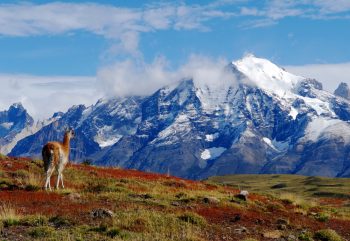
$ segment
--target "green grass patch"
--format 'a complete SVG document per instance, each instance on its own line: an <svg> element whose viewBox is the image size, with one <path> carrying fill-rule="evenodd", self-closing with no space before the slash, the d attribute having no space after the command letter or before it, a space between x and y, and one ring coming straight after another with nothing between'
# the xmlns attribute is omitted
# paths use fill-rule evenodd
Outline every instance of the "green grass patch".
<svg viewBox="0 0 350 241"><path fill-rule="evenodd" d="M43 226L41 227L34 227L29 230L28 233L32 238L47 238L51 236L52 236L55 231L54 228L47 226Z"/></svg>
<svg viewBox="0 0 350 241"><path fill-rule="evenodd" d="M298 239L302 241L312 241L314 240L313 237L312 233L308 231L304 231L306 232L301 232L303 233L299 234Z"/></svg>
<svg viewBox="0 0 350 241"><path fill-rule="evenodd" d="M325 230L320 230L315 233L314 237L316 240L325 241L343 241L342 237L333 230L331 229L323 229Z"/></svg>
<svg viewBox="0 0 350 241"><path fill-rule="evenodd" d="M185 213L184 213L179 216L178 215L179 220L196 225L198 225L202 226L206 224L206 220L201 216L195 213L191 212L187 212Z"/></svg>
<svg viewBox="0 0 350 241"><path fill-rule="evenodd" d="M324 213L317 213L315 217L316 220L322 222L327 222L329 220L330 216L328 214Z"/></svg>
<svg viewBox="0 0 350 241"><path fill-rule="evenodd" d="M21 225L28 226L43 226L48 224L48 218L45 216L40 215L36 216L30 215L31 216L26 216L21 219Z"/></svg>
<svg viewBox="0 0 350 241"><path fill-rule="evenodd" d="M218 183L230 186L234 188L240 187L242 189L246 189L251 192L259 193L265 196L270 194L276 196L280 195L283 192L291 193L296 196L306 200L313 200L318 197L348 199L350 198L349 189L350 191L350 178L338 178L316 177L312 177L297 175L281 174L277 175L263 174L241 174L237 175L215 176L208 179L209 183Z"/></svg>
<svg viewBox="0 0 350 241"><path fill-rule="evenodd" d="M56 227L66 226L70 226L71 224L70 220L69 220L66 218L62 216L54 216L48 219L50 220L47 220L51 223Z"/></svg>

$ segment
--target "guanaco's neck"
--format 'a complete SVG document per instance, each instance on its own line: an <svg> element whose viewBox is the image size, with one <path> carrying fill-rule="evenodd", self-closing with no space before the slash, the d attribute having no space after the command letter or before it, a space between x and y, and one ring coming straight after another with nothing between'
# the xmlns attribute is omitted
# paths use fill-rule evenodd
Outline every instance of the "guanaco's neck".
<svg viewBox="0 0 350 241"><path fill-rule="evenodd" d="M70 139L68 135L66 133L64 136L63 142L63 146L65 149L65 150L69 152L70 146Z"/></svg>

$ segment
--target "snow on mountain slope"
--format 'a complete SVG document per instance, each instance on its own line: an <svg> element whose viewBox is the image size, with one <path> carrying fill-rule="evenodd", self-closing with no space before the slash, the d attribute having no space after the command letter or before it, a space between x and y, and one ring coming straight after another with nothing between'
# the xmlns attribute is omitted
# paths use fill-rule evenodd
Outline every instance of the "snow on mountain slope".
<svg viewBox="0 0 350 241"><path fill-rule="evenodd" d="M349 123L342 121L338 119L334 119L322 117L318 118L313 118L306 128L304 137L306 141L311 141L315 142L320 139L329 139L332 137L341 138L345 143L349 143L350 141L350 127Z"/></svg>
<svg viewBox="0 0 350 241"><path fill-rule="evenodd" d="M226 149L227 148L219 147L211 147L213 148L206 149L201 153L201 157L203 160L207 160L214 159L220 156Z"/></svg>
<svg viewBox="0 0 350 241"><path fill-rule="evenodd" d="M42 121L38 121L34 124L30 126L27 126L14 136L12 140L6 144L2 145L0 151L1 153L6 155L7 154L11 152L11 151L16 145L19 141L38 132L40 130L45 126L50 124L58 119L57 117L54 117L47 120Z"/></svg>
<svg viewBox="0 0 350 241"><path fill-rule="evenodd" d="M231 63L242 73L248 78L247 83L265 90L267 90L282 97L288 92L292 91L300 80L306 79L303 77L294 75L285 71L284 69L280 68L271 62L265 59L258 58L250 54L237 61Z"/></svg>

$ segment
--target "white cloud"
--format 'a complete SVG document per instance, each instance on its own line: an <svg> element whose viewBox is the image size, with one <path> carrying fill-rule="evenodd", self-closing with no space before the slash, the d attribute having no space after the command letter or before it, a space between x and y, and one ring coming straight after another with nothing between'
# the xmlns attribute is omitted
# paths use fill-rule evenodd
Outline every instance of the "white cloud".
<svg viewBox="0 0 350 241"><path fill-rule="evenodd" d="M16 4L0 4L0 35L12 36L54 35L82 31L87 31L113 40L117 42L115 49L130 53L134 55L138 50L139 34L149 32L173 29L174 30L190 30L209 31L208 22L214 19L229 19L234 17L251 16L249 20L244 19L240 26L263 27L278 23L276 21L287 17L314 18L322 19L337 18L349 18L350 4L348 0L305 0L301 1L281 0L262 1L259 7L251 7L248 0L220 0L207 4L190 4L172 2L166 3L157 3L142 5L138 8L129 8L103 4L91 3L74 3L54 2L43 4L20 3Z"/></svg>
<svg viewBox="0 0 350 241"><path fill-rule="evenodd" d="M54 112L61 111L66 111L73 105L78 104L93 105L100 97L111 97L137 95L148 95L162 87L177 82L182 79L193 79L198 84L203 84L217 86L222 86L233 81L233 75L229 75L223 70L229 62L224 59L212 59L208 57L195 55L191 55L186 63L175 70L171 70L166 59L162 57L156 58L152 63L148 64L136 58L114 63L114 64L99 69L96 77L72 76L42 76L20 75L10 75L6 74L0 75L0 81L1 85L0 94L1 98L0 107L0 111L7 109L12 104L16 102L21 102L31 115L36 119L41 119L50 117Z"/></svg>
<svg viewBox="0 0 350 241"><path fill-rule="evenodd" d="M21 36L54 35L74 32L75 31L86 31L115 41L114 46L114 51L119 51L129 53L133 55L138 54L139 33L148 32L170 29L179 30L194 30L206 31L210 29L204 24L210 20L217 18L227 18L233 15L229 12L217 9L215 5L192 5L169 3L146 5L139 8L129 8L117 7L113 5L108 5L89 3L69 3L55 2L43 4L31 4L27 3L15 4L0 4L0 35L9 36Z"/></svg>
<svg viewBox="0 0 350 241"><path fill-rule="evenodd" d="M63 76L52 77L21 75L0 75L1 88L0 91L1 100L0 105L0 110L5 110L12 104L16 102L21 102L28 111L35 119L41 119L50 117L54 112L61 111L65 111L74 104L83 104L90 105L96 102L96 101L100 96L96 90L96 81L95 77Z"/></svg>
<svg viewBox="0 0 350 241"><path fill-rule="evenodd" d="M261 14L259 10L256 8L254 8L242 7L240 11L240 14L246 16L259 16Z"/></svg>
<svg viewBox="0 0 350 241"><path fill-rule="evenodd" d="M97 74L97 78L100 86L100 91L109 97L118 96L141 95L149 94L156 89L169 83L175 79L172 73L166 70L166 63L164 59L158 58L153 63L149 64L142 62L129 59L124 61L118 62L100 69Z"/></svg>
<svg viewBox="0 0 350 241"><path fill-rule="evenodd" d="M230 62L224 58L217 58L217 59L199 55L191 55L188 60L187 63L182 66L176 71L176 75L178 79L193 79L197 86L203 85L207 85L213 88L225 88L231 85L237 83L234 75L226 69Z"/></svg>
<svg viewBox="0 0 350 241"><path fill-rule="evenodd" d="M150 64L145 63L142 61L129 60L115 63L115 64L101 68L97 75L97 79L100 87L99 91L109 96L148 95L162 87L176 82L182 79L194 79L197 85L204 84L222 88L227 84L232 85L235 81L233 74L228 74L224 70L230 61L223 58L216 59L203 56L191 55L186 63L178 68L171 70L168 66L168 62L163 58L159 58ZM324 89L333 92L341 81L350 84L350 63L341 63L339 64L320 64L297 66L283 66L287 71L291 73L309 78L314 78L323 83Z"/></svg>
<svg viewBox="0 0 350 241"><path fill-rule="evenodd" d="M113 5L107 5L91 3L69 3L57 2L42 4L32 4L28 3L12 4L0 4L0 34L11 36L22 36L56 34L60 34L80 30L86 31L112 39L119 39L127 32L148 32L157 30L174 29L180 30L185 29L195 29L204 30L209 28L204 24L208 21L215 18L226 18L244 16L251 16L262 17L276 20L293 16L303 17L341 13L346 12L350 10L350 4L348 0L307 0L301 1L281 0L275 1L264 1L259 9L246 6L246 1L219 1L206 5L191 5L170 3L152 4L134 8L117 7ZM231 11L223 10L226 5L238 5L237 9Z"/></svg>
<svg viewBox="0 0 350 241"><path fill-rule="evenodd" d="M346 0L311 0L310 2L320 8L320 12L326 14L333 14L337 13L350 11L350 1Z"/></svg>
<svg viewBox="0 0 350 241"><path fill-rule="evenodd" d="M265 0L259 9L245 6L241 7L240 16L250 16L254 18L244 22L240 25L245 28L249 27L253 28L270 26L278 23L279 20L292 17L297 18L326 20L335 19L350 19L350 1L346 0L305 0L301 1L295 0Z"/></svg>
<svg viewBox="0 0 350 241"><path fill-rule="evenodd" d="M350 86L350 62L346 63L330 64L315 64L299 66L285 66L285 69L290 72L296 74L306 77L310 78L314 78L323 83L324 89L328 90L328 91L332 92L336 89L340 82L347 82Z"/></svg>
<svg viewBox="0 0 350 241"><path fill-rule="evenodd" d="M203 84L208 85L222 87L235 81L233 75L226 72L225 67L230 62L222 58L214 59L207 57L196 55L191 55L185 64L174 70L170 70L168 63L164 58L158 58L150 64L145 63L142 61L129 60L118 62L106 67L100 69L97 75L98 82L100 87L100 91L109 97L118 96L143 95L148 95L152 93L163 86L170 85L184 79L192 79L199 85Z"/></svg>
<svg viewBox="0 0 350 241"><path fill-rule="evenodd" d="M257 28L266 27L270 26L275 25L278 23L276 20L265 18L261 19L256 19L247 21L240 25L240 27L247 28Z"/></svg>
<svg viewBox="0 0 350 241"><path fill-rule="evenodd" d="M0 95L2 100L0 103L0 110L5 110L12 104L16 102L22 102L24 106L36 119L40 119L50 117L55 111L65 111L74 104L82 104L89 105L93 104L101 97L111 97L137 95L147 95L151 94L159 88L175 83L183 79L193 79L197 85L209 85L213 88L224 88L236 81L233 75L224 71L229 62L228 60L221 58L216 59L203 56L191 55L185 64L176 69L169 68L168 62L165 58L159 57L149 64L135 58L115 63L104 67L99 70L96 77L62 76L51 77L22 75L0 75L0 80L1 84ZM298 66L284 66L287 71L295 74L311 78L315 78L323 83L326 90L333 92L340 82L347 82L350 86L350 63L342 63L340 64L322 64Z"/></svg>

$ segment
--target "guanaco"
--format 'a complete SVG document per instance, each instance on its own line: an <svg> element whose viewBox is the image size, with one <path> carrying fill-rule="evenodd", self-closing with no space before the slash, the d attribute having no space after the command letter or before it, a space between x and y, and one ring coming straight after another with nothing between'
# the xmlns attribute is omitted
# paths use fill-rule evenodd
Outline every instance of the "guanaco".
<svg viewBox="0 0 350 241"><path fill-rule="evenodd" d="M60 180L61 180L62 189L64 188L63 177L62 173L65 167L69 160L70 146L70 142L71 138L73 138L75 134L73 129L71 128L65 130L63 142L49 142L45 144L42 150L42 156L44 164L44 168L46 175L45 190L49 189L51 192L51 185L50 180L51 176L55 169L57 169L58 175L56 185L56 189L58 189Z"/></svg>

